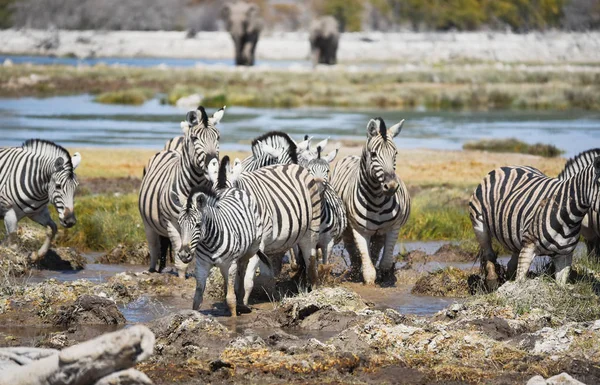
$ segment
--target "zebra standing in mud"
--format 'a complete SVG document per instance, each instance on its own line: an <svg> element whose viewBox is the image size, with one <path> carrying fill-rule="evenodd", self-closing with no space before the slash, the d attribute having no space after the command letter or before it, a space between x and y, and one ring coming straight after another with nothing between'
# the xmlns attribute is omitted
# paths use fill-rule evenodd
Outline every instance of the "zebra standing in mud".
<svg viewBox="0 0 600 385"><path fill-rule="evenodd" d="M266 166L278 164L298 164L296 143L286 133L275 131L271 131L254 139L251 146L252 154L242 161L241 166L243 171L251 172Z"/></svg>
<svg viewBox="0 0 600 385"><path fill-rule="evenodd" d="M51 231L46 233L46 238L40 249L31 256L34 261L46 254L57 231L57 226L51 218L47 204L51 203L56 207L61 225L67 228L74 226L76 222L74 210L74 195L78 182L74 173L81 160L80 153L75 153L72 158L68 151L62 147L52 142L38 139L33 139L25 141L21 147L4 148L0 150L0 219L3 219L7 233L7 243L12 244L15 240L18 220L27 217L47 228Z"/></svg>
<svg viewBox="0 0 600 385"><path fill-rule="evenodd" d="M229 157L222 158L217 187L218 192L231 186L248 192L256 201L260 210L263 227L263 234L259 249L269 256L276 265L280 265L283 254L297 244L308 269L307 273L309 282L314 288L317 283L316 245L318 240L321 217L321 198L317 182L308 170L295 164L278 165L266 166L252 172L245 171L240 173L236 180L228 180L228 175L224 170L229 167ZM256 256L248 260L247 267L242 264L238 267L241 274L245 273L243 302L246 306L254 284L254 277L260 259Z"/></svg>
<svg viewBox="0 0 600 385"><path fill-rule="evenodd" d="M596 260L600 260L600 212L591 208L590 209L582 222L581 234L585 241L588 254L592 255ZM569 179L582 169L591 164L593 164L595 158L600 156L600 148L585 151L568 160L565 165L564 169L556 178L563 180Z"/></svg>
<svg viewBox="0 0 600 385"><path fill-rule="evenodd" d="M187 121L181 124L184 134L180 151L164 150L158 153L151 158L145 170L140 189L139 198L139 208L143 221L151 257L150 266L150 271L155 271L157 261L160 255L161 261L160 271L164 266L169 243L175 252L179 251L180 239L177 221L179 209L177 203L173 201L171 192L173 191L180 196L187 196L194 186L199 186L211 184L206 176L208 164L213 157L218 159L219 143L219 133L215 126L223 116L223 109L219 110L210 119L202 106L195 111L189 111L186 117ZM187 266L175 255L175 266L180 277L184 277Z"/></svg>
<svg viewBox="0 0 600 385"><path fill-rule="evenodd" d="M383 275L393 274L394 266L393 251L401 226L406 223L410 212L410 199L406 186L395 173L397 149L393 139L401 130L404 120L387 129L382 118L370 119L367 128L367 141L360 156L347 156L336 165L332 177L332 185L343 201L346 209L348 225L343 235L344 244L350 255L353 267L356 270L361 261L363 279L366 284L374 284L376 277L376 271L373 263L377 262L382 246L384 250L379 267Z"/></svg>
<svg viewBox="0 0 600 385"><path fill-rule="evenodd" d="M321 222L318 241L317 248L321 253L323 265L328 263L329 254L332 250L334 245L341 241L343 231L346 229L347 225L346 211L342 200L329 183L329 176L330 164L335 158L338 152L337 148L331 152L325 158L321 156L321 146L317 146L316 153L316 158L310 161L307 166L308 170L312 173L320 187L321 191Z"/></svg>
<svg viewBox="0 0 600 385"><path fill-rule="evenodd" d="M495 270L496 255L492 248L492 238L497 239L502 246L512 252L512 257L508 265L507 273L510 279L516 273L516 280L524 280L535 255L546 255L552 258L556 269L556 280L561 284L565 284L569 275L573 252L578 242L582 220L590 208L598 210L600 158L595 158L593 163L581 169L570 178L566 179L551 178L532 167L501 167L490 172L475 190L469 202L470 217L476 237L480 246L480 256L483 270L486 275L486 284L491 291L498 286L498 277Z"/></svg>
<svg viewBox="0 0 600 385"><path fill-rule="evenodd" d="M257 203L247 192L234 188L225 189L216 194L211 188L199 187L192 190L182 206L178 220L181 237L181 246L178 252L179 259L185 263L189 263L195 256L195 268L196 288L193 303L193 309L198 310L202 302L207 279L212 266L218 266L224 279L226 291L226 301L233 317L237 315L236 309L237 305L235 286L239 265L246 265L251 257L258 254L261 259L268 264L268 260L259 249L263 233L262 221ZM173 200L180 205L181 198L174 194Z"/></svg>

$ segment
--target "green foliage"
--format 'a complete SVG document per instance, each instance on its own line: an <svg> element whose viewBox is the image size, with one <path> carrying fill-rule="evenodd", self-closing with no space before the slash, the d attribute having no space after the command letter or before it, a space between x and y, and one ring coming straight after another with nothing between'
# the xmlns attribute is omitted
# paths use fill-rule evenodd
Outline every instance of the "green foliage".
<svg viewBox="0 0 600 385"><path fill-rule="evenodd" d="M553 145L550 145L539 143L531 145L514 138L507 139L486 139L473 142L468 142L463 145L463 149L468 150L479 150L493 152L521 153L541 156L546 157L554 157L558 156L564 152Z"/></svg>
<svg viewBox="0 0 600 385"><path fill-rule="evenodd" d="M108 92L102 93L95 98L95 101L99 103L110 104L142 105L142 104L154 96L154 92L152 90L141 88L137 88L133 89Z"/></svg>
<svg viewBox="0 0 600 385"><path fill-rule="evenodd" d="M72 228L62 230L56 242L58 245L72 247L82 250L107 251L113 248L120 243L127 245L134 245L145 241L144 229L138 208L138 198L136 194L119 195L115 194L87 196L76 196L74 209L78 223Z"/></svg>
<svg viewBox="0 0 600 385"><path fill-rule="evenodd" d="M13 5L15 2L15 0L0 0L0 29L10 28L12 25L12 18L14 10L13 9Z"/></svg>

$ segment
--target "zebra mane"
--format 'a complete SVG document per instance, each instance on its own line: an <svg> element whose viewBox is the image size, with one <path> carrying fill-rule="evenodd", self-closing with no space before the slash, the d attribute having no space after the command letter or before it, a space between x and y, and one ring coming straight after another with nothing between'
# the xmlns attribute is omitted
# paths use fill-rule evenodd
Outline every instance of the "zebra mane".
<svg viewBox="0 0 600 385"><path fill-rule="evenodd" d="M321 146L317 146L317 159L320 159L321 158L321 154L322 150Z"/></svg>
<svg viewBox="0 0 600 385"><path fill-rule="evenodd" d="M380 134L384 140L387 139L387 129L386 125L384 121L381 117L377 117L376 119L379 123L379 128Z"/></svg>
<svg viewBox="0 0 600 385"><path fill-rule="evenodd" d="M222 159L220 165L218 173L217 184L217 189L227 188L227 174L228 170L227 169L230 163L230 160L229 156L225 155Z"/></svg>
<svg viewBox="0 0 600 385"><path fill-rule="evenodd" d="M46 140L42 139L30 139L25 141L22 145L22 149L27 152L35 152L41 154L48 151L54 152L56 153L52 155L56 155L62 157L64 161L63 165L70 171L71 177L74 173L73 166L70 153L63 147L51 141Z"/></svg>
<svg viewBox="0 0 600 385"><path fill-rule="evenodd" d="M204 184L194 186L190 192L187 198L186 206L186 210L192 209L191 208L191 207L193 200L194 195L198 193L202 193L210 198L212 198L216 200L218 200L218 196L212 188L212 186Z"/></svg>
<svg viewBox="0 0 600 385"><path fill-rule="evenodd" d="M286 152L288 152L293 163L296 164L298 163L297 154L297 147L295 142L291 139L289 135L283 132L277 131L271 131L253 139L251 146L254 149L255 146L257 146L258 142L263 142L269 140L267 139L276 138L284 141L287 149Z"/></svg>
<svg viewBox="0 0 600 385"><path fill-rule="evenodd" d="M595 149L586 150L567 160L564 167L562 171L558 174L557 179L565 179L573 176L576 172L590 164L593 164L595 158L600 156L600 148L593 148Z"/></svg>
<svg viewBox="0 0 600 385"><path fill-rule="evenodd" d="M208 126L208 116L204 107L203 106L199 106L197 109L201 114L200 120L204 126Z"/></svg>

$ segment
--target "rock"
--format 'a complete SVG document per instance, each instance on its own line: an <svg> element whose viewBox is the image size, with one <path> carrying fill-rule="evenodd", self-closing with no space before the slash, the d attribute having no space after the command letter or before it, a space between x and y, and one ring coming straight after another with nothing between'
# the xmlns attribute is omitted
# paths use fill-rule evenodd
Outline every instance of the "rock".
<svg viewBox="0 0 600 385"><path fill-rule="evenodd" d="M194 108L201 104L203 98L202 95L198 94L192 94L187 96L179 98L176 102L176 106L181 108L186 107L194 107Z"/></svg>
<svg viewBox="0 0 600 385"><path fill-rule="evenodd" d="M222 275L218 267L213 267L210 272L209 276L207 280L204 294L206 298L210 298L214 300L220 301L225 299L225 283Z"/></svg>
<svg viewBox="0 0 600 385"><path fill-rule="evenodd" d="M134 245L127 245L119 244L108 253L101 256L96 260L97 263L112 264L141 264L145 265L149 264L150 259L149 256L149 250L146 242Z"/></svg>
<svg viewBox="0 0 600 385"><path fill-rule="evenodd" d="M8 58L4 60L3 65L3 66L7 67L11 67L13 64L12 60Z"/></svg>
<svg viewBox="0 0 600 385"><path fill-rule="evenodd" d="M0 270L5 274L9 276L18 277L22 276L29 272L30 266L30 262L27 254L20 253L20 252L11 248L0 246Z"/></svg>
<svg viewBox="0 0 600 385"><path fill-rule="evenodd" d="M554 354L563 352L569 349L573 340L573 334L574 324L568 324L557 328L545 327L532 333L525 334L518 346L522 349L527 350L534 354Z"/></svg>
<svg viewBox="0 0 600 385"><path fill-rule="evenodd" d="M433 255L432 259L437 261L452 262L467 262L475 260L475 255L464 250L459 246L451 244L445 244L438 249Z"/></svg>
<svg viewBox="0 0 600 385"><path fill-rule="evenodd" d="M431 258L428 254L421 250L413 250L409 252L408 252L404 258L407 263L426 262Z"/></svg>
<svg viewBox="0 0 600 385"><path fill-rule="evenodd" d="M60 248L50 249L43 258L39 259L37 263L37 266L42 269L53 270L79 270L84 269L87 261L84 256L74 249L69 247L58 247Z"/></svg>
<svg viewBox="0 0 600 385"><path fill-rule="evenodd" d="M470 295L470 291L468 281L469 273L454 267L446 267L446 268L433 272L419 279L416 283L412 290L412 294L446 297L465 297Z"/></svg>
<svg viewBox="0 0 600 385"><path fill-rule="evenodd" d="M585 385L584 383L577 380L568 374L564 372L549 378L546 381L542 376L538 375L533 377L527 382L527 385Z"/></svg>
<svg viewBox="0 0 600 385"><path fill-rule="evenodd" d="M547 383L545 379L541 376L540 375L536 375L529 380L526 385L547 385Z"/></svg>
<svg viewBox="0 0 600 385"><path fill-rule="evenodd" d="M248 329L244 331L245 336L238 337L229 343L228 348L233 349L257 349L264 348L266 345L265 341L251 330Z"/></svg>
<svg viewBox="0 0 600 385"><path fill-rule="evenodd" d="M458 313L466 309L466 306L465 308L464 304L453 304L447 309L446 314L447 317L452 319L457 317Z"/></svg>
<svg viewBox="0 0 600 385"><path fill-rule="evenodd" d="M125 324L127 321L114 302L106 298L98 296L86 295L81 295L73 304L61 307L54 319L54 324L64 327L68 327L72 325L89 324L103 324L110 325Z"/></svg>

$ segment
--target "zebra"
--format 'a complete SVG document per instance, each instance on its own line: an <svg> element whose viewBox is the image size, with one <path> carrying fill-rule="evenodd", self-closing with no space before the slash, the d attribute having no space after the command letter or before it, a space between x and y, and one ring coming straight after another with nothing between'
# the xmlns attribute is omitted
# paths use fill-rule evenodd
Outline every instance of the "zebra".
<svg viewBox="0 0 600 385"><path fill-rule="evenodd" d="M304 167L306 167L310 161L317 157L317 152L312 149L311 145L312 137L305 135L303 142L296 143L297 151L298 164ZM323 151L327 144L329 139L329 137L316 144L315 148L321 148L321 151Z"/></svg>
<svg viewBox="0 0 600 385"><path fill-rule="evenodd" d="M401 130L404 120L387 129L382 117L369 120L367 127L367 140L362 150L362 156L347 156L337 163L332 175L332 185L344 203L346 209L348 224L343 235L344 244L350 255L353 268L357 270L359 261L361 263L363 280L367 284L374 284L376 277L376 271L373 263L377 262L382 246L384 250L379 266L381 272L384 276L394 272L393 251L401 226L405 224L410 214L410 197L404 182L395 174L397 149L393 139Z"/></svg>
<svg viewBox="0 0 600 385"><path fill-rule="evenodd" d="M219 172L219 179L217 185L218 192L231 186L248 192L256 201L260 210L263 227L263 234L259 249L271 257L272 261L280 264L282 255L297 244L308 270L307 274L309 283L314 287L317 283L316 246L318 240L321 217L321 195L316 181L308 170L295 164L265 166L251 172L244 171L240 173L236 180L227 180L227 172ZM246 306L254 284L253 280L260 259L256 256L237 268L244 274L244 290L243 302ZM221 169L227 168L229 163L229 157L225 156L221 162Z"/></svg>
<svg viewBox="0 0 600 385"><path fill-rule="evenodd" d="M257 255L268 264L268 260L259 249L263 231L262 219L256 201L245 191L234 188L229 188L215 193L211 187L201 186L192 189L183 206L176 192L173 192L173 199L180 207L180 213L178 219L181 237L181 246L177 254L179 259L185 263L189 263L195 256L195 268L196 288L193 303L193 309L198 310L202 302L206 281L212 266L218 266L224 279L226 290L226 301L233 317L237 315L237 303L235 289L235 281L237 277L239 264L247 264L250 257Z"/></svg>
<svg viewBox="0 0 600 385"><path fill-rule="evenodd" d="M182 152L184 141L184 136L180 135L173 138L167 141L164 146L163 150L167 151L171 150L172 151ZM212 122L215 126L221 120L225 112L226 106L223 107L216 111L213 116L209 118L209 122ZM186 124L183 121L182 124Z"/></svg>
<svg viewBox="0 0 600 385"><path fill-rule="evenodd" d="M28 217L37 223L49 228L50 232L46 232L46 239L38 251L32 253L31 258L34 262L46 254L57 231L57 226L50 216L48 208L48 202L56 207L60 223L64 227L69 228L77 224L74 209L74 196L78 183L74 170L78 167L82 157L77 151L72 157L66 149L50 141L39 139L31 139L24 142L22 146L0 149L0 219L4 220L7 236L7 243L12 244L15 240L18 221L24 217Z"/></svg>
<svg viewBox="0 0 600 385"><path fill-rule="evenodd" d="M600 258L600 212L592 209L590 209L582 222L581 235L583 236L586 246L588 254L599 260ZM595 148L583 152L568 160L563 169L556 178L565 180L576 174L577 172L593 162L596 157L600 156L600 148Z"/></svg>
<svg viewBox="0 0 600 385"><path fill-rule="evenodd" d="M296 143L285 133L277 131L271 131L256 138L251 142L252 154L242 161L242 170L250 172L266 166L277 164L298 164Z"/></svg>
<svg viewBox="0 0 600 385"><path fill-rule="evenodd" d="M524 280L535 255L547 255L553 259L556 270L556 280L561 284L565 284L569 275L573 252L577 244L583 219L590 208L598 209L600 187L598 181L600 174L600 157L596 157L593 163L583 168L567 179L550 178L534 167L515 166L498 168L490 172L474 191L469 202L470 217L476 237L480 247L479 256L488 289L493 290L498 286L498 277L495 270L496 255L492 248L492 238L497 239L501 245L513 254L507 268L508 277L512 278L516 274L516 280Z"/></svg>
<svg viewBox="0 0 600 385"><path fill-rule="evenodd" d="M332 250L333 246L341 241L342 235L347 226L346 210L343 202L337 193L329 183L329 174L330 164L335 158L340 148L336 148L325 157L320 156L322 149L320 145L316 149L316 158L311 160L306 167L313 175L321 188L321 223L319 233L319 239L317 245L317 249L322 253L322 263L327 265L329 254Z"/></svg>
<svg viewBox="0 0 600 385"><path fill-rule="evenodd" d="M181 151L165 150L159 152L151 158L145 170L140 189L138 206L142 217L150 251L150 272L156 271L156 264L159 256L161 257L160 272L164 268L167 250L170 244L175 252L179 249L180 244L177 220L178 214L178 207L172 199L171 191L175 191L177 194L187 196L194 186L209 184L206 174L208 165L212 158L218 158L219 144L219 133L216 127L223 115L221 108L210 119L201 105L198 110L188 112L186 122L182 122L181 126L184 133ZM175 256L175 267L180 277L184 277L187 266Z"/></svg>

